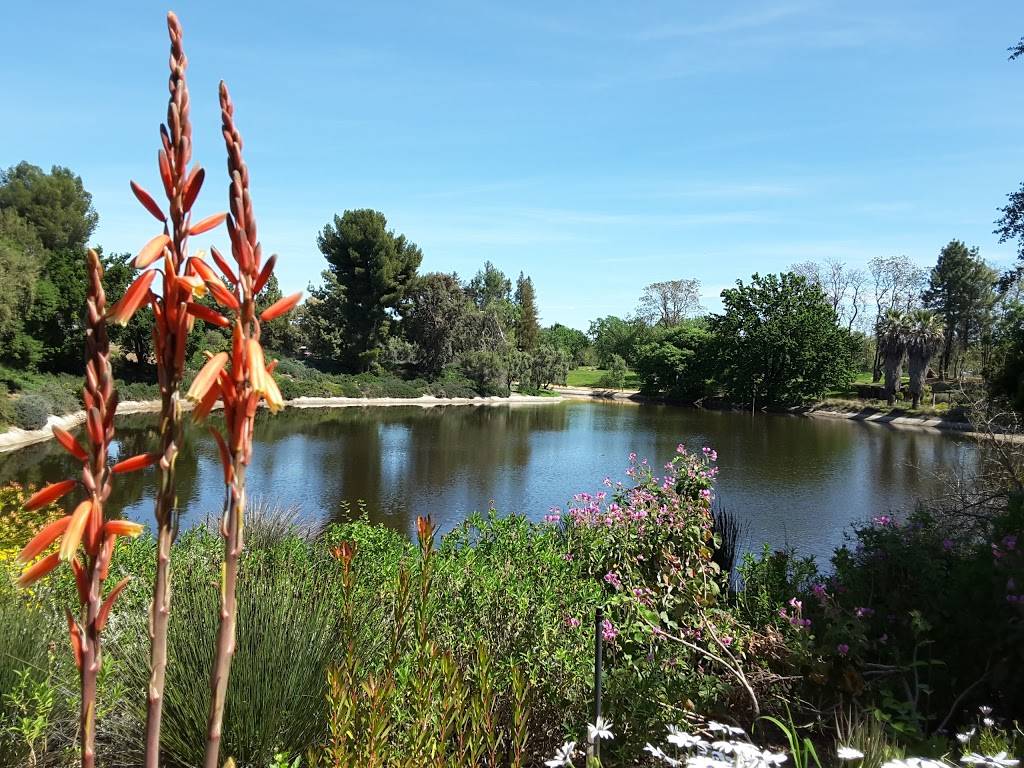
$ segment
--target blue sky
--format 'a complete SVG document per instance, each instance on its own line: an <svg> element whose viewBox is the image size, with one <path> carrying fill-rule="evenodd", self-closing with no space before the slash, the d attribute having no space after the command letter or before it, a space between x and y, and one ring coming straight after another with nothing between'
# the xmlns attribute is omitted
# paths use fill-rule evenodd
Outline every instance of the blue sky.
<svg viewBox="0 0 1024 768"><path fill-rule="evenodd" d="M543 320L585 328L594 316L629 313L647 282L682 277L700 278L709 308L732 281L808 259L840 258L857 267L876 255L906 254L928 266L950 238L962 238L995 264L1009 264L1015 251L990 234L997 209L1024 177L1024 62L1006 63L1006 48L1024 35L1024 5L1017 0L848 3L840 0L768 0L764 2L516 2L365 3L361 2L180 2L175 7L185 27L197 159L209 169L197 215L225 208L226 184L215 89L221 77L230 85L252 175L254 202L265 251L277 252L284 290L304 289L324 268L314 237L335 211L375 207L424 250L423 270L455 271L470 277L487 258L512 275L524 269L536 282ZM101 218L94 240L109 251L135 250L156 231L127 188L130 177L155 190L157 129L166 107L166 5L138 2L8 3L0 70L5 93L0 132L0 163L66 164L82 175Z"/></svg>

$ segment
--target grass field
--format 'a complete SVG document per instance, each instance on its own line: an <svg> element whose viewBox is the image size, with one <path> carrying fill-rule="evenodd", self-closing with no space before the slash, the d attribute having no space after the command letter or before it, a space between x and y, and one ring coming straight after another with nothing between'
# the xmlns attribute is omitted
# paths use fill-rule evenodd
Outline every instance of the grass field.
<svg viewBox="0 0 1024 768"><path fill-rule="evenodd" d="M567 378L567 386L574 387L586 387L597 388L602 386L601 379L608 374L607 370L589 366L585 366L570 371ZM624 389L639 389L640 381L636 373L629 371L626 376Z"/></svg>

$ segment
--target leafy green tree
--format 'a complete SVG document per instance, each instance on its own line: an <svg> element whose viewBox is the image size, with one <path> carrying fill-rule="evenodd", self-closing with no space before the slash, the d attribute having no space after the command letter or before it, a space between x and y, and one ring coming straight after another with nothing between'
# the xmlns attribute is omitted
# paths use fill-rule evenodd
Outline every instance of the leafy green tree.
<svg viewBox="0 0 1024 768"><path fill-rule="evenodd" d="M517 282L515 297L515 303L518 309L518 319L516 333L518 348L523 351L531 352L535 350L538 344L540 329L536 299L535 290L531 279L520 272Z"/></svg>
<svg viewBox="0 0 1024 768"><path fill-rule="evenodd" d="M553 384L564 385L566 381L570 366L570 356L565 350L549 345L540 345L530 356L528 369L524 377L524 383L536 389L546 388Z"/></svg>
<svg viewBox="0 0 1024 768"><path fill-rule="evenodd" d="M737 280L736 287L721 291L724 313L710 317L710 328L715 337L717 377L727 396L734 402L762 402L767 404L794 405L823 396L829 389L850 383L853 373L853 352L850 334L838 325L838 316L820 288L808 284L806 280L791 273L753 276L749 285Z"/></svg>
<svg viewBox="0 0 1024 768"><path fill-rule="evenodd" d="M969 248L960 240L953 240L943 248L931 273L927 290L922 295L926 306L942 314L945 321L945 337L940 362L939 376L946 379L955 360L955 353L959 351L962 369L964 355L977 339L989 319L996 298L995 289L998 275L980 258L977 247Z"/></svg>
<svg viewBox="0 0 1024 768"><path fill-rule="evenodd" d="M599 381L600 386L609 387L615 389L620 389L624 388L629 369L624 358L617 354L613 354L609 363L607 372L603 375Z"/></svg>
<svg viewBox="0 0 1024 768"><path fill-rule="evenodd" d="M599 367L606 367L610 365L613 355L617 354L624 359L629 366L634 365L638 349L652 338L652 331L642 319L623 319L616 316L608 316L591 321L588 334L593 341L593 345Z"/></svg>
<svg viewBox="0 0 1024 768"><path fill-rule="evenodd" d="M34 228L44 248L53 252L83 249L98 223L98 214L93 210L91 195L85 190L80 177L65 167L54 166L48 174L39 167L23 162L0 173L0 210L12 209Z"/></svg>
<svg viewBox="0 0 1024 768"><path fill-rule="evenodd" d="M501 395L507 393L508 371L508 362L505 356L499 352L491 349L478 349L464 354L460 362L460 368L463 373L474 385L477 391L483 395Z"/></svg>
<svg viewBox="0 0 1024 768"><path fill-rule="evenodd" d="M642 392L650 396L662 396L689 403L695 402L707 394L711 372L710 356L712 337L704 321L689 321L658 333L654 340L643 345L638 351L635 369L641 381Z"/></svg>
<svg viewBox="0 0 1024 768"><path fill-rule="evenodd" d="M387 334L393 311L399 308L413 282L423 254L418 246L387 228L387 220L382 213L368 209L348 210L325 226L318 238L318 246L330 266L324 273L325 285L312 292L314 301L310 301L307 313L314 316L317 333L315 337L321 352L328 351L339 357L343 366L353 369L366 370L372 365Z"/></svg>
<svg viewBox="0 0 1024 768"><path fill-rule="evenodd" d="M488 259L484 265L470 281L467 287L467 293L479 309L486 309L489 305L510 301L512 289L511 280Z"/></svg>
<svg viewBox="0 0 1024 768"><path fill-rule="evenodd" d="M474 321L473 315L479 314L467 295L457 274L429 273L418 278L410 292L408 301L403 309L403 328L406 338L419 348L421 370L428 376L438 376L444 368L450 365L473 346L475 328L480 324Z"/></svg>
<svg viewBox="0 0 1024 768"><path fill-rule="evenodd" d="M997 327L997 341L999 352L991 379L993 392L1009 397L1014 407L1019 411L1024 411L1024 302L1017 300L1008 303Z"/></svg>
<svg viewBox="0 0 1024 768"><path fill-rule="evenodd" d="M41 357L43 345L26 333L25 322L34 302L38 277L46 257L46 252L35 230L12 209L2 209L0 213L0 362L22 368L34 367Z"/></svg>
<svg viewBox="0 0 1024 768"><path fill-rule="evenodd" d="M593 352L590 340L584 332L555 322L552 326L541 330L539 337L539 343L546 344L563 349L570 355L572 366L579 366L588 364L593 356Z"/></svg>

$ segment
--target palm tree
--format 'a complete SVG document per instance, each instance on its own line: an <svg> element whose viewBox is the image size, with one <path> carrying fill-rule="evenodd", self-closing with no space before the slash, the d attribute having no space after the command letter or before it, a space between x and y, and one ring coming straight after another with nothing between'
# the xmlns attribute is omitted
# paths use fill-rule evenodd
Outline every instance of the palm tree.
<svg viewBox="0 0 1024 768"><path fill-rule="evenodd" d="M879 353L881 358L884 376L884 387L888 404L893 406L900 384L902 363L907 350L907 336L908 324L906 315L895 309L888 309L878 320L876 326Z"/></svg>
<svg viewBox="0 0 1024 768"><path fill-rule="evenodd" d="M920 402L925 379L932 357L942 348L944 341L943 318L934 312L922 309L911 311L907 317L906 346L910 381L909 386L913 401L912 407L917 408Z"/></svg>

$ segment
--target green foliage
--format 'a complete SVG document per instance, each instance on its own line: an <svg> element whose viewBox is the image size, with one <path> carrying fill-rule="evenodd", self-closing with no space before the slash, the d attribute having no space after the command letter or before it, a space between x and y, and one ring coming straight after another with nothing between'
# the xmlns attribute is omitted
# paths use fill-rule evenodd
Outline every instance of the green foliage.
<svg viewBox="0 0 1024 768"><path fill-rule="evenodd" d="M518 320L516 328L517 343L520 350L527 352L533 352L537 347L540 330L535 290L531 279L520 272L516 287L515 300L518 310Z"/></svg>
<svg viewBox="0 0 1024 768"><path fill-rule="evenodd" d="M592 341L598 365L605 368L610 367L612 356L616 354L623 358L631 366L635 364L637 350L652 338L652 332L649 326L640 319L627 320L614 316L608 316L591 321L588 334Z"/></svg>
<svg viewBox="0 0 1024 768"><path fill-rule="evenodd" d="M629 370L625 361L619 354L613 354L609 362L608 370L598 382L602 386L617 389L621 389L624 387L627 375Z"/></svg>
<svg viewBox="0 0 1024 768"><path fill-rule="evenodd" d="M41 429L46 425L48 418L54 411L54 405L50 399L41 394L31 393L21 396L14 400L13 411L13 420L15 425L22 429L31 430Z"/></svg>
<svg viewBox="0 0 1024 768"><path fill-rule="evenodd" d="M473 327L473 306L456 274L430 273L417 279L410 292L408 304L404 309L403 327L406 337L420 349L419 367L426 376L434 376L450 365L470 346Z"/></svg>
<svg viewBox="0 0 1024 768"><path fill-rule="evenodd" d="M945 322L945 336L940 362L942 376L949 375L957 351L962 356L978 339L988 323L996 297L994 292L998 274L980 258L977 247L969 248L961 241L953 240L943 248L931 273L927 290L923 294L924 304L942 314Z"/></svg>
<svg viewBox="0 0 1024 768"><path fill-rule="evenodd" d="M569 356L564 350L543 343L531 354L527 354L520 362L521 367L519 371L520 382L526 387L537 390L546 388L552 385L565 385L568 373L570 361Z"/></svg>
<svg viewBox="0 0 1024 768"><path fill-rule="evenodd" d="M688 403L695 402L707 394L712 373L711 366L712 336L703 322L691 321L674 327L657 331L654 339L638 349L635 367L642 383L642 393L652 396L662 396Z"/></svg>
<svg viewBox="0 0 1024 768"><path fill-rule="evenodd" d="M81 178L65 167L54 166L49 174L25 161L0 173L0 209L12 209L35 229L43 247L50 252L79 252L86 244L98 222L98 216L92 207L91 195L84 189Z"/></svg>
<svg viewBox="0 0 1024 768"><path fill-rule="evenodd" d="M788 718L784 721L776 716L762 716L762 720L776 727L786 739L794 768L811 768L812 763L818 768L822 766L814 744L808 736L801 735L800 729L794 721L787 704L786 710Z"/></svg>
<svg viewBox="0 0 1024 768"><path fill-rule="evenodd" d="M791 273L753 276L749 285L737 280L736 287L722 291L723 314L711 316L710 328L715 337L716 353L716 376L727 398L733 402L757 402L775 405L796 405L822 396L831 389L847 384L853 377L853 346L849 332L839 326L837 314L820 288Z"/></svg>
<svg viewBox="0 0 1024 768"><path fill-rule="evenodd" d="M547 344L564 350L569 354L574 367L591 364L594 356L590 341L585 332L556 323L551 326L541 330L539 338L541 344Z"/></svg>
<svg viewBox="0 0 1024 768"><path fill-rule="evenodd" d="M321 331L328 329L342 333L321 334L315 353L328 358L338 358L343 365L356 370L367 370L375 360L380 344L387 335L390 322L388 313L401 305L415 278L422 256L420 249L405 237L387 229L387 221L382 213L368 209L346 211L324 227L318 238L318 246L329 264L324 287L313 291L316 302L310 302L307 311L321 323Z"/></svg>
<svg viewBox="0 0 1024 768"><path fill-rule="evenodd" d="M461 372L472 382L475 389L483 395L504 395L508 393L508 363L504 356L492 350L476 350L463 355L459 365Z"/></svg>

